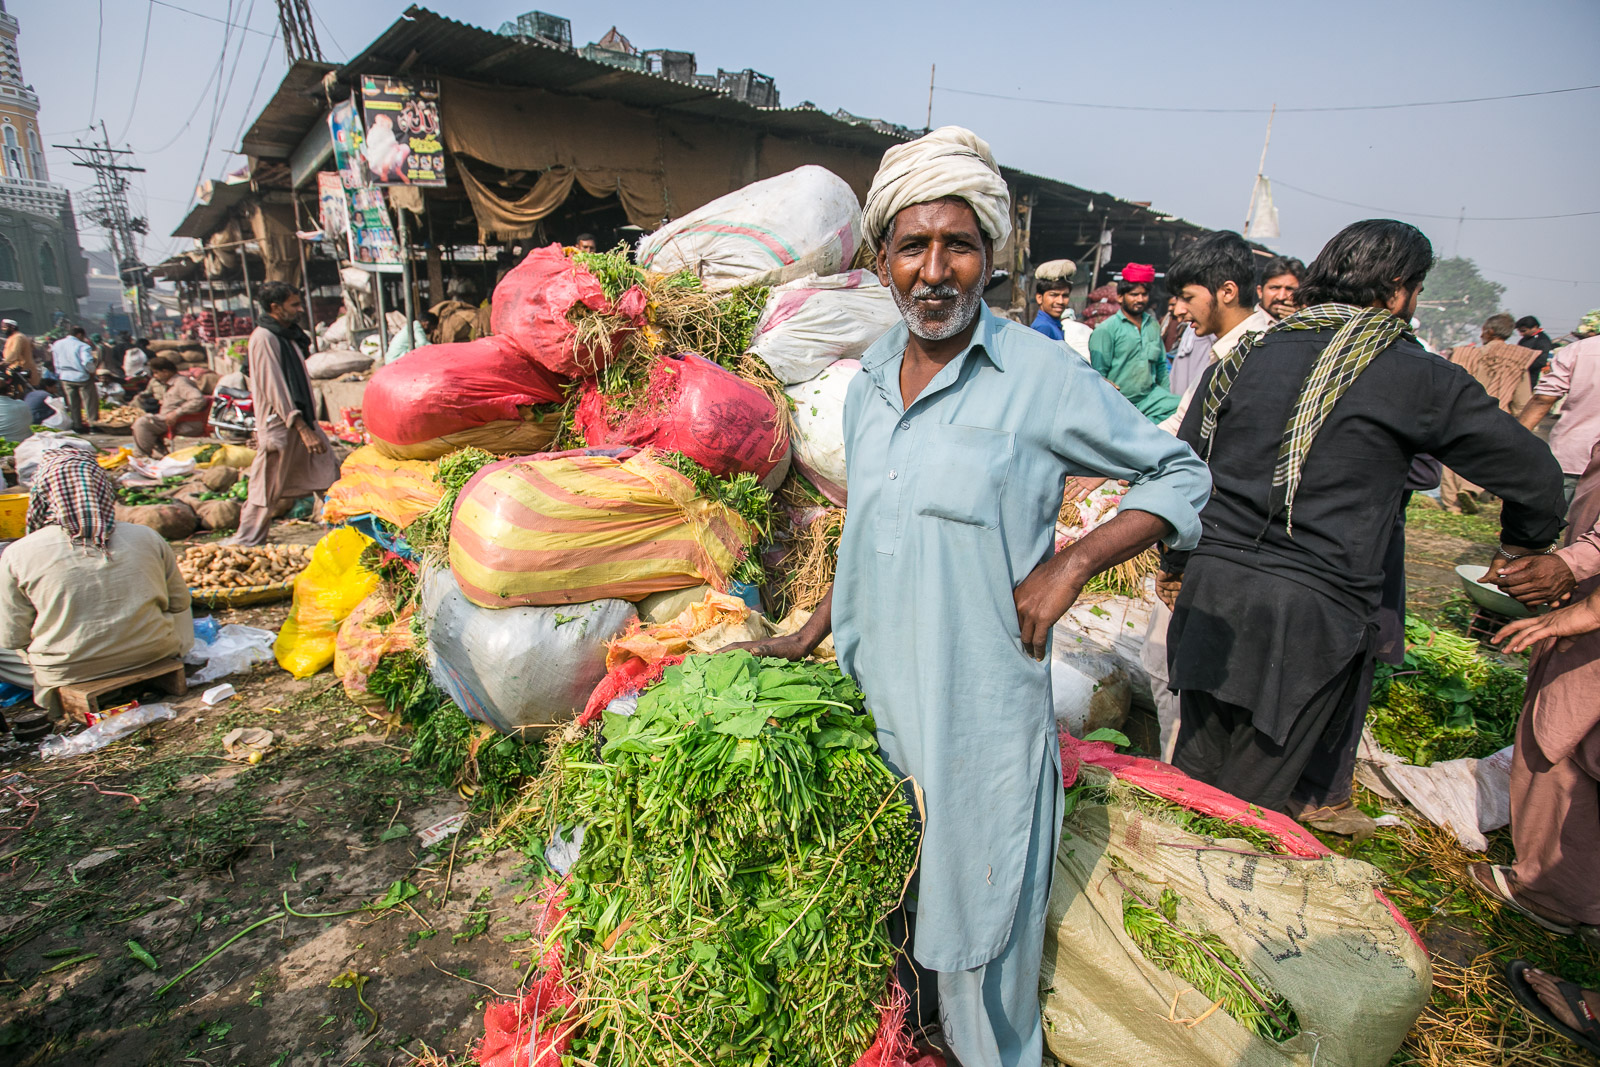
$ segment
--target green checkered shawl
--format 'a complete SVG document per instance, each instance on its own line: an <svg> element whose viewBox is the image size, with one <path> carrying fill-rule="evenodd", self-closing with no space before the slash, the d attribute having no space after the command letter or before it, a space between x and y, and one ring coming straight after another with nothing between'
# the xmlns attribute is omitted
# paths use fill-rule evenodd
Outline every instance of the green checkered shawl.
<svg viewBox="0 0 1600 1067"><path fill-rule="evenodd" d="M1216 428L1218 410L1234 384L1240 368L1252 350L1259 346L1266 334L1280 331L1333 329L1337 332L1319 354L1304 383L1284 432L1273 478L1273 487L1284 492L1286 528L1292 537L1292 510L1306 455L1331 410L1376 355L1410 332L1406 323L1385 309L1330 303L1308 307L1283 319L1265 331L1247 333L1216 369L1203 404L1200 437L1202 458L1209 459Z"/></svg>

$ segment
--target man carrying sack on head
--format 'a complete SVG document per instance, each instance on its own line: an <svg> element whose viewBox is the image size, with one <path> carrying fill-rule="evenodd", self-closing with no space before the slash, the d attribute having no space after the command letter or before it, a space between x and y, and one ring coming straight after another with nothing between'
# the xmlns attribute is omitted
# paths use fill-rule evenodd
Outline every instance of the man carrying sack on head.
<svg viewBox="0 0 1600 1067"><path fill-rule="evenodd" d="M745 646L759 654L800 658L832 630L841 668L862 686L886 763L921 786L926 814L918 874L908 898L912 956L936 976L940 1018L952 1067L1039 1067L1043 1047L1038 984L1050 882L1062 813L1061 777L1048 662L1052 629L1092 575L1164 539L1192 547L1209 485L1204 467L1190 449L1158 429L1061 343L992 314L981 299L996 253L1012 231L1009 193L985 143L967 130L949 126L887 151L868 195L862 229L904 320L868 349L848 393L844 422L851 495L834 587L799 634ZM1054 525L1068 477L1117 478L1130 483L1117 517L1055 555Z"/></svg>
<svg viewBox="0 0 1600 1067"><path fill-rule="evenodd" d="M263 313L248 341L248 366L257 423L257 456L248 474L248 498L243 506L237 535L226 543L258 546L266 541L274 506L280 499L324 492L339 477L339 462L316 418L316 403L305 362L310 340L298 322L302 311L302 296L286 283L269 281L257 291Z"/></svg>

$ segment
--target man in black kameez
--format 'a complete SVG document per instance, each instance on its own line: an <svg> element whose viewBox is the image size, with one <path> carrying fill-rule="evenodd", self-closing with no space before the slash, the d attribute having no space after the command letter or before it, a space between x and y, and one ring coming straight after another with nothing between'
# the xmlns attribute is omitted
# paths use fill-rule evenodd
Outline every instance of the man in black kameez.
<svg viewBox="0 0 1600 1067"><path fill-rule="evenodd" d="M1184 575L1169 635L1171 684L1180 694L1181 717L1175 762L1186 773L1267 808L1290 813L1292 794L1309 764L1332 758L1361 699L1375 640L1385 558L1414 455L1429 453L1502 498L1502 543L1490 575L1510 559L1549 548L1560 529L1564 505L1560 472L1543 443L1504 413L1467 371L1425 351L1406 329L1432 259L1432 247L1420 230L1393 220L1354 223L1328 243L1308 272L1300 292L1302 309L1207 370L1178 435L1210 463L1216 488L1202 516L1203 541L1187 558L1168 552L1163 569Z"/></svg>

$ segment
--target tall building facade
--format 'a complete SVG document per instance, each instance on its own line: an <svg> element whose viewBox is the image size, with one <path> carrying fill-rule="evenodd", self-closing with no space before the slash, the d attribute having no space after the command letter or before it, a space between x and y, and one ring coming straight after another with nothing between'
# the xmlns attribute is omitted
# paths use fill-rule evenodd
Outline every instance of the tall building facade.
<svg viewBox="0 0 1600 1067"><path fill-rule="evenodd" d="M87 263L80 247L68 190L49 180L38 118L39 100L32 87L24 82L17 39L21 25L0 0L0 318L14 318L25 332L45 333L59 320L78 321L80 298L87 296Z"/></svg>

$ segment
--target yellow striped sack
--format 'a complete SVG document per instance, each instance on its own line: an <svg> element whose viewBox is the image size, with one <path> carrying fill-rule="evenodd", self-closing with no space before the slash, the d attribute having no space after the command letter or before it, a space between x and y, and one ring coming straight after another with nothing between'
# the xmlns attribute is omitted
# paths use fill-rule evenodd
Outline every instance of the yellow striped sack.
<svg viewBox="0 0 1600 1067"><path fill-rule="evenodd" d="M580 603L607 597L635 601L656 592L707 584L725 591L729 574L751 546L752 531L740 517L722 505L698 495L688 478L657 461L649 450L603 454L580 450L500 461L481 469L460 492L451 524L449 557L456 580L469 601L489 608Z"/></svg>
<svg viewBox="0 0 1600 1067"><path fill-rule="evenodd" d="M370 513L403 528L436 505L442 497L443 489L434 479L438 463L390 458L371 445L357 449L345 459L340 470L341 477L327 491L324 508L325 521L336 524Z"/></svg>

